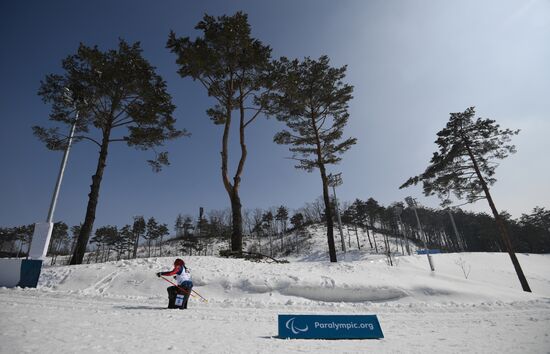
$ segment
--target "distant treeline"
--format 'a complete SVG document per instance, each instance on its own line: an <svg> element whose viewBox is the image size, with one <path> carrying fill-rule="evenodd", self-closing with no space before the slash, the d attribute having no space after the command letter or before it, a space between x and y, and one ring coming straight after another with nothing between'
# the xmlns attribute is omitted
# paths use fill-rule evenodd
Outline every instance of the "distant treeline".
<svg viewBox="0 0 550 354"><path fill-rule="evenodd" d="M352 203L345 203L340 209L342 223L352 227L357 227L395 237L409 239L424 248L424 242L431 249L437 248L445 252L499 252L504 250L493 218L487 214L464 211L458 208L441 210L418 206L417 211L423 233L419 229L413 209L401 203L394 203L385 207L372 198L365 201L357 199ZM158 223L153 216L147 220L142 216L135 216L132 223L120 227L108 225L97 228L88 246L87 262L93 262L165 255L162 248L164 241L178 242L178 250L183 254L212 254L212 245L219 240L229 240L231 233L231 211L227 210L211 210L198 217L179 214L174 225L174 234L170 237L169 225ZM323 199L319 198L290 213L287 207L283 206L261 209L246 210L242 213L245 236L269 240L268 254L273 252L272 242L282 243L275 249L280 252L283 247L291 251L298 243L282 244L284 235L314 224L325 222ZM514 220L507 212L502 212L516 252L531 253L550 253L550 210L536 206L530 214L525 214ZM0 227L0 256L5 257L25 257L28 253L33 234L34 224L14 227ZM72 254L79 231L80 225L69 227L63 222L57 222L54 226L48 252L52 264L56 263L57 256ZM296 235L306 235L296 231ZM138 253L138 245L143 247ZM457 230L453 226L453 219Z"/></svg>
<svg viewBox="0 0 550 354"><path fill-rule="evenodd" d="M496 252L505 251L493 217L485 213L477 213L465 211L458 208L441 210L418 206L417 212L425 238L420 234L418 224L412 208L405 206L401 203L395 203L387 207L381 206L371 198L364 202L358 199L345 210L342 218L343 222L353 223L396 236L405 236L421 245L426 241L428 248L436 248L449 252ZM506 211L501 214L511 235L513 246L516 252L541 253L550 253L550 211L536 206L530 214L523 214L519 219L513 219ZM452 224L454 220L456 231Z"/></svg>

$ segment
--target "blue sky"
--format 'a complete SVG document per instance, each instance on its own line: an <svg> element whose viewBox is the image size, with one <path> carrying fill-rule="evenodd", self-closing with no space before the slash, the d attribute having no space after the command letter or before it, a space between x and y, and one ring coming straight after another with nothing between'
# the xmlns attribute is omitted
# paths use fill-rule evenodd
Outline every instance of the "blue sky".
<svg viewBox="0 0 550 354"><path fill-rule="evenodd" d="M501 163L493 191L497 207L517 217L537 206L550 207L550 168L548 163L550 120L550 1L471 1L449 2L418 0L410 1L185 1L1 2L0 7L0 120L0 162L0 227L45 220L62 153L49 151L31 134L32 125L48 125L49 107L36 95L41 80L48 73L60 72L61 59L75 52L80 42L106 49L115 48L119 38L141 42L145 56L167 82L177 108L178 127L188 129L193 136L168 144L172 165L157 175L145 163L152 155L120 145L112 145L100 193L95 226L130 223L132 215L154 216L171 227L178 213L196 214L200 205L208 210L229 208L229 201L220 179L220 152L221 128L210 123L204 111L213 103L200 84L176 75L175 56L164 48L170 28L180 36L198 36L194 28L205 12L212 15L232 14L239 10L248 13L253 35L273 48L273 57L318 57L326 53L334 66L348 65L347 82L355 86L354 97L350 105L350 123L346 134L358 137L358 142L331 171L343 172L344 184L337 190L342 201L373 197L385 205L411 194L428 206L437 206L438 199L421 197L420 188L397 189L407 178L423 171L435 149L435 135L446 123L449 114L475 105L480 116L495 119L504 127L523 130L514 140L519 152ZM282 126L273 119L261 119L248 130L249 152L241 192L244 208L267 207L283 204L295 209L321 195L320 174L295 170L286 147L273 144L272 137ZM82 222L98 153L95 146L82 141L72 149L55 216L72 225ZM465 208L478 211L488 211L484 202Z"/></svg>

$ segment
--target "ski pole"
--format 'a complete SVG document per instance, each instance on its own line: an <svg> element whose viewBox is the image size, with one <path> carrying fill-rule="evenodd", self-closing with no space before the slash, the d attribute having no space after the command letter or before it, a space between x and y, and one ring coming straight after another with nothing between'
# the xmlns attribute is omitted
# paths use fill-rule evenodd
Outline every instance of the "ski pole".
<svg viewBox="0 0 550 354"><path fill-rule="evenodd" d="M196 291L191 289L191 292L190 292L184 288L181 287L169 280L161 276L161 278L173 285L185 292L184 293L194 297L198 296L199 297L205 302L208 302L207 299L206 299L197 292Z"/></svg>
<svg viewBox="0 0 550 354"><path fill-rule="evenodd" d="M190 292L186 289L182 287L179 286L171 281L167 279L162 276L160 276L160 278L166 281L175 286L186 294L191 296L196 297L195 295Z"/></svg>
<svg viewBox="0 0 550 354"><path fill-rule="evenodd" d="M208 302L206 299L197 292L195 290L191 290L192 292L201 298L204 302Z"/></svg>

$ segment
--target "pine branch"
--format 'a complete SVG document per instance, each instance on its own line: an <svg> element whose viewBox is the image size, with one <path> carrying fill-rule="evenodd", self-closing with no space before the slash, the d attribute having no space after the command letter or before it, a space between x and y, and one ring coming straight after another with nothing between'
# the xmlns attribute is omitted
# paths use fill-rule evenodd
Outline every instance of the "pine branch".
<svg viewBox="0 0 550 354"><path fill-rule="evenodd" d="M86 136L82 136L78 135L80 136L74 136L74 139L83 139L88 140L94 143L100 147L101 147L101 144L96 140L90 137Z"/></svg>

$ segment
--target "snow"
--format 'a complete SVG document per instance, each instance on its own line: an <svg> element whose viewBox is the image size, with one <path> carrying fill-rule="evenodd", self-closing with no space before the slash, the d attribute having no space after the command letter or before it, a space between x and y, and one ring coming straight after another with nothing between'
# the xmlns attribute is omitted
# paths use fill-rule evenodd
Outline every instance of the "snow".
<svg viewBox="0 0 550 354"><path fill-rule="evenodd" d="M37 289L0 289L0 353L41 352L71 353L80 352L144 353L151 352L231 353L340 352L358 353L370 351L393 353L435 352L440 353L470 352L489 353L550 353L550 255L517 254L534 293L522 292L508 255L500 253L457 253L433 255L436 271L431 273L425 255L401 256L395 254L395 266L389 267L384 256L372 254L368 245L344 255L339 253L339 263L328 263L321 230L310 238L301 255L288 258L290 262L281 264L202 256L183 257L192 272L196 290L209 300L190 299L189 310L168 310L165 287L170 285L155 276L156 271L169 270L174 257L140 259L74 266L45 267ZM277 314L377 314L386 337L382 340L285 340L277 338ZM471 270L467 280L458 264L461 259Z"/></svg>

